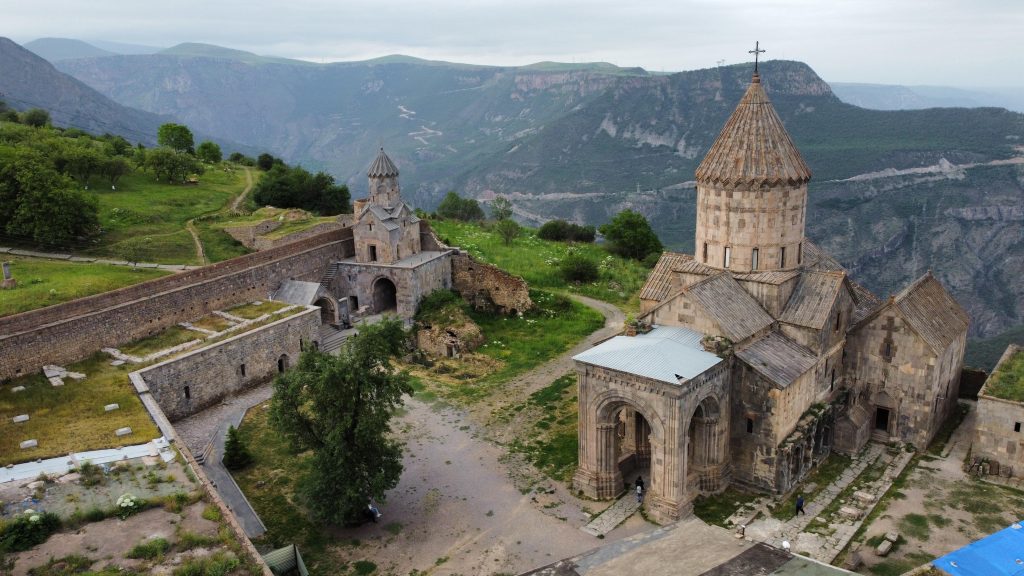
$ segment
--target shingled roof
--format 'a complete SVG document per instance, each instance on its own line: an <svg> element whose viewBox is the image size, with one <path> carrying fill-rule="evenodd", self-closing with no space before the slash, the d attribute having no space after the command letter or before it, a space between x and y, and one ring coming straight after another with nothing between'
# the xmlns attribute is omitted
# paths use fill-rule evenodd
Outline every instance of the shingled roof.
<svg viewBox="0 0 1024 576"><path fill-rule="evenodd" d="M675 292L673 280L676 273L692 273L708 275L718 272L718 271L696 261L691 255L672 252L664 252L659 259L640 292L640 300L653 300L661 302Z"/></svg>
<svg viewBox="0 0 1024 576"><path fill-rule="evenodd" d="M720 326L725 336L734 342L739 342L773 324L773 319L757 302L754 298L727 273L723 272L691 285L685 291L692 301L703 309L707 315Z"/></svg>
<svg viewBox="0 0 1024 576"><path fill-rule="evenodd" d="M399 173L398 169L381 147L378 155L368 170L367 176L371 178L388 177L397 177Z"/></svg>
<svg viewBox="0 0 1024 576"><path fill-rule="evenodd" d="M892 302L912 328L938 354L951 344L960 333L967 330L969 323L969 318L966 312L929 271L898 294L894 296Z"/></svg>
<svg viewBox="0 0 1024 576"><path fill-rule="evenodd" d="M760 374L784 389L816 364L816 357L810 350L777 332L771 332L753 342L748 346L736 352L736 356Z"/></svg>
<svg viewBox="0 0 1024 576"><path fill-rule="evenodd" d="M766 95L756 72L747 91L706 156L696 170L697 183L715 184L726 186L749 186L754 188L779 185L800 185L810 180L811 172L803 160Z"/></svg>
<svg viewBox="0 0 1024 576"><path fill-rule="evenodd" d="M824 326L828 319L837 297L844 284L845 272L805 271L798 281L796 287L780 317L779 321L799 326L820 329Z"/></svg>

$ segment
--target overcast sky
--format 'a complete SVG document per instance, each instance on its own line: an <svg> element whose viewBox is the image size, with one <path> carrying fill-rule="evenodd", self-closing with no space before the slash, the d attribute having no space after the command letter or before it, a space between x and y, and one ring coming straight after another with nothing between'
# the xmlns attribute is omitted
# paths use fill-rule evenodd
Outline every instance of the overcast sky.
<svg viewBox="0 0 1024 576"><path fill-rule="evenodd" d="M829 81L958 86L1021 86L1021 63L1024 53L1024 0L558 0L276 0L0 0L0 34L22 43L41 37L65 37L168 46L187 41L210 43L265 54L320 61L357 60L398 53L425 58L484 64L516 65L542 61L607 61L622 66L640 66L653 71L679 71L747 61L756 39L767 51L763 58L803 60Z"/></svg>

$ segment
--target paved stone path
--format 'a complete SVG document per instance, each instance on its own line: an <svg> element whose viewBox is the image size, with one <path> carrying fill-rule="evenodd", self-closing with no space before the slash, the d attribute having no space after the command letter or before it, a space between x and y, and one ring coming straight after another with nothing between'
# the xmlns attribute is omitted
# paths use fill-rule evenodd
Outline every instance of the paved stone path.
<svg viewBox="0 0 1024 576"><path fill-rule="evenodd" d="M637 500L635 493L627 492L628 493L594 519L589 523L581 528L582 531L593 536L602 536L611 531L633 514L640 508L640 504Z"/></svg>

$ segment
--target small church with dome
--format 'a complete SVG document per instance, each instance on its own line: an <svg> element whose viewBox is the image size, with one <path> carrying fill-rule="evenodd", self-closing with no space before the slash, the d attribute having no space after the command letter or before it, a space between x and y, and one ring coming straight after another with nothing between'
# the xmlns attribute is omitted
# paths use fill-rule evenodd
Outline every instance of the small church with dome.
<svg viewBox="0 0 1024 576"><path fill-rule="evenodd" d="M929 272L886 300L877 297L855 281L841 265L804 236L810 171L770 102L756 70L749 87L696 172L697 208L695 254L664 252L640 293L640 316L625 332L575 356L579 393L579 465L573 486L589 497L604 499L623 493L625 477L641 472L648 481L647 512L662 522L688 516L696 496L719 492L730 486L754 491L786 493L832 451L854 454L871 441L926 447L956 406L968 324L966 312Z"/></svg>

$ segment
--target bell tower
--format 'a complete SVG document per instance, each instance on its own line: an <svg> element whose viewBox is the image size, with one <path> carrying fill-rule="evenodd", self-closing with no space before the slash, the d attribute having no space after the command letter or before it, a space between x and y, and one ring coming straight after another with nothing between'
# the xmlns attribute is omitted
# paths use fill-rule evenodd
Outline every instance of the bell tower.
<svg viewBox="0 0 1024 576"><path fill-rule="evenodd" d="M808 181L811 174L766 95L756 68L749 87L708 153L696 170L697 194L697 215L695 259L709 266L739 273L794 269L802 263Z"/></svg>
<svg viewBox="0 0 1024 576"><path fill-rule="evenodd" d="M399 173L398 169L381 147L379 153L367 172L369 183L369 202L378 205L390 210L401 201L400 194L400 188L398 179Z"/></svg>

